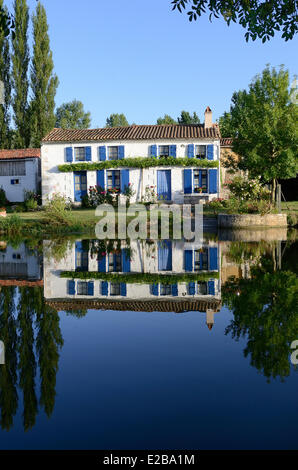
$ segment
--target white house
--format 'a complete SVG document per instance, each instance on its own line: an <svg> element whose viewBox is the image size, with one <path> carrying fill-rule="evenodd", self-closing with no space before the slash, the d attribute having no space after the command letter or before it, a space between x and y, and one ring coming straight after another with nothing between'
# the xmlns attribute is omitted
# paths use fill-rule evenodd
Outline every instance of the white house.
<svg viewBox="0 0 298 470"><path fill-rule="evenodd" d="M147 188L154 187L159 199L177 203L189 202L192 198L209 200L219 196L220 134L217 124L212 124L212 113L209 107L205 110L205 123L196 125L135 125L127 127L96 129L53 129L43 140L41 148L42 176L42 191L43 203L55 193L64 194L75 202L79 202L91 186L99 186L106 190L113 188L123 191L130 182L135 193L132 202L141 201ZM145 159L142 165L141 159Z"/></svg>
<svg viewBox="0 0 298 470"><path fill-rule="evenodd" d="M20 243L18 247L13 247L4 241L0 241L0 286L17 285L21 286L24 285L43 285L39 283L42 279L42 268L41 257L29 249L24 242Z"/></svg>
<svg viewBox="0 0 298 470"><path fill-rule="evenodd" d="M0 150L0 188L4 189L8 202L23 202L25 191L32 191L37 192L40 188L41 173L40 168L40 149L32 149L4 150Z"/></svg>
<svg viewBox="0 0 298 470"><path fill-rule="evenodd" d="M158 241L148 244L138 241L132 241L129 247L125 241L115 242L115 248L106 252L102 252L101 240L85 241L78 240L68 250L64 258L56 262L52 256L44 257L44 295L47 301L51 302L59 309L84 308L153 311L171 311L175 312L196 311L206 312L208 328L214 323L213 314L221 309L220 246L215 242L199 244L180 241ZM45 254L48 242L44 241Z"/></svg>

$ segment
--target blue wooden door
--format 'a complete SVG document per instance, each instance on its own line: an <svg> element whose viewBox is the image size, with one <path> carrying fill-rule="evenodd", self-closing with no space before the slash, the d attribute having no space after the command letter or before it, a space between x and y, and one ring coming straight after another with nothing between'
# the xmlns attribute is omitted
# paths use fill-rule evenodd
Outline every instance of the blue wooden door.
<svg viewBox="0 0 298 470"><path fill-rule="evenodd" d="M169 201L171 200L171 170L158 170L157 173L157 190L158 200L162 200Z"/></svg>
<svg viewBox="0 0 298 470"><path fill-rule="evenodd" d="M77 202L81 202L83 196L87 194L87 176L86 171L83 171L79 172L75 172L74 175L74 200Z"/></svg>

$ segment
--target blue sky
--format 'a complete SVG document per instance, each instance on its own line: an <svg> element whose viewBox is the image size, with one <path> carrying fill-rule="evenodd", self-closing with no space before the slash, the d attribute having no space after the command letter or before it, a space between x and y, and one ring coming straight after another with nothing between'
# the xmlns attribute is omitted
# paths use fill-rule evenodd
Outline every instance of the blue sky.
<svg viewBox="0 0 298 470"><path fill-rule="evenodd" d="M269 63L273 66L285 65L289 70L292 78L297 72L298 39L285 42L278 36L264 45L260 41L245 43L243 28L237 25L227 27L221 19L209 22L208 15L193 23L189 22L186 14L171 11L171 0L43 0L47 11L51 44L56 72L60 82L56 98L57 106L75 98L81 100L92 116L92 127L103 127L107 116L113 113L124 113L130 123L145 124L156 123L156 119L166 113L176 118L182 109L196 111L202 121L204 110L208 104L214 112L214 120L229 108L232 94L235 90L246 88L253 77ZM32 13L36 4L35 0L27 0ZM11 8L12 0L6 4Z"/></svg>

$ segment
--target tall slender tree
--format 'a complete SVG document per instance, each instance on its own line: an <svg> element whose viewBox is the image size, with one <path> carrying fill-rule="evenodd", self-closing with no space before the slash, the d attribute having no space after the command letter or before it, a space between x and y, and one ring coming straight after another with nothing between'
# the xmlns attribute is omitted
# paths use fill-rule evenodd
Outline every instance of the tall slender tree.
<svg viewBox="0 0 298 470"><path fill-rule="evenodd" d="M28 95L29 83L28 76L29 58L28 35L29 11L26 0L15 0L14 4L15 26L15 35L12 41L12 47L13 51L12 60L12 77L14 92L12 103L16 128L14 139L14 148L27 148L30 144L30 128L28 118Z"/></svg>
<svg viewBox="0 0 298 470"><path fill-rule="evenodd" d="M53 71L54 67L48 32L48 27L45 7L39 2L37 6L35 15L33 15L33 37L34 41L33 48L33 56L31 70L31 77L32 99L30 104L31 126L31 145L39 147L42 139L55 124L55 115L54 111L55 105L55 96L58 83L58 79Z"/></svg>
<svg viewBox="0 0 298 470"><path fill-rule="evenodd" d="M10 114L9 107L10 109L11 100L10 59L10 53L9 42L3 30L0 30L0 148L10 148L10 133L9 129L10 119ZM3 5L3 0L0 0L0 9Z"/></svg>

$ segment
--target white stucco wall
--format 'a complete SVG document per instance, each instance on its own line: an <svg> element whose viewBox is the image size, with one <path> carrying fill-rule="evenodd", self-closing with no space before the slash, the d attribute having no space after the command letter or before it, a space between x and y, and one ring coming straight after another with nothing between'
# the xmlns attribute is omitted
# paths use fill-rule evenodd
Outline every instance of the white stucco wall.
<svg viewBox="0 0 298 470"><path fill-rule="evenodd" d="M39 256L35 253L28 250L25 244L21 243L17 248L13 248L10 244L5 249L0 251L0 275L3 274L7 278L20 278L28 280L37 280L41 279L41 265ZM20 272L24 274L21 276L16 274ZM18 265L22 267L21 272L18 268Z"/></svg>
<svg viewBox="0 0 298 470"><path fill-rule="evenodd" d="M58 192L74 200L74 178L73 173L61 173L58 169L59 165L66 164L66 147L81 147L90 146L91 150L92 162L99 162L99 147L103 145L107 146L114 146L125 145L125 158L146 157L150 157L151 151L151 145L176 145L176 157L179 158L187 157L187 144L202 145L214 144L214 160L219 161L220 155L220 144L219 140L215 140L201 139L201 140L141 141L117 141L101 142L59 143L43 143L41 149L42 171L42 193L43 203L46 203L47 198L51 198L54 193ZM183 185L183 168L179 167L166 167L164 166L159 168L135 169L130 168L130 180L136 193L131 202L140 201L147 185L157 186L157 169L164 170L171 169L172 200L177 203L182 203L184 198ZM97 176L96 171L87 171L87 187L96 185L96 180ZM210 198L218 197L218 193L210 195ZM218 189L220 182L218 170Z"/></svg>
<svg viewBox="0 0 298 470"><path fill-rule="evenodd" d="M40 160L37 158L33 158L31 159L26 159L25 161L26 175L22 176L0 176L0 187L5 190L8 201L13 202L24 202L24 191L32 191L37 192L40 181ZM11 184L11 180L15 180L15 179L19 180L19 184ZM2 161L8 162L8 159ZM16 161L15 159L10 161Z"/></svg>

